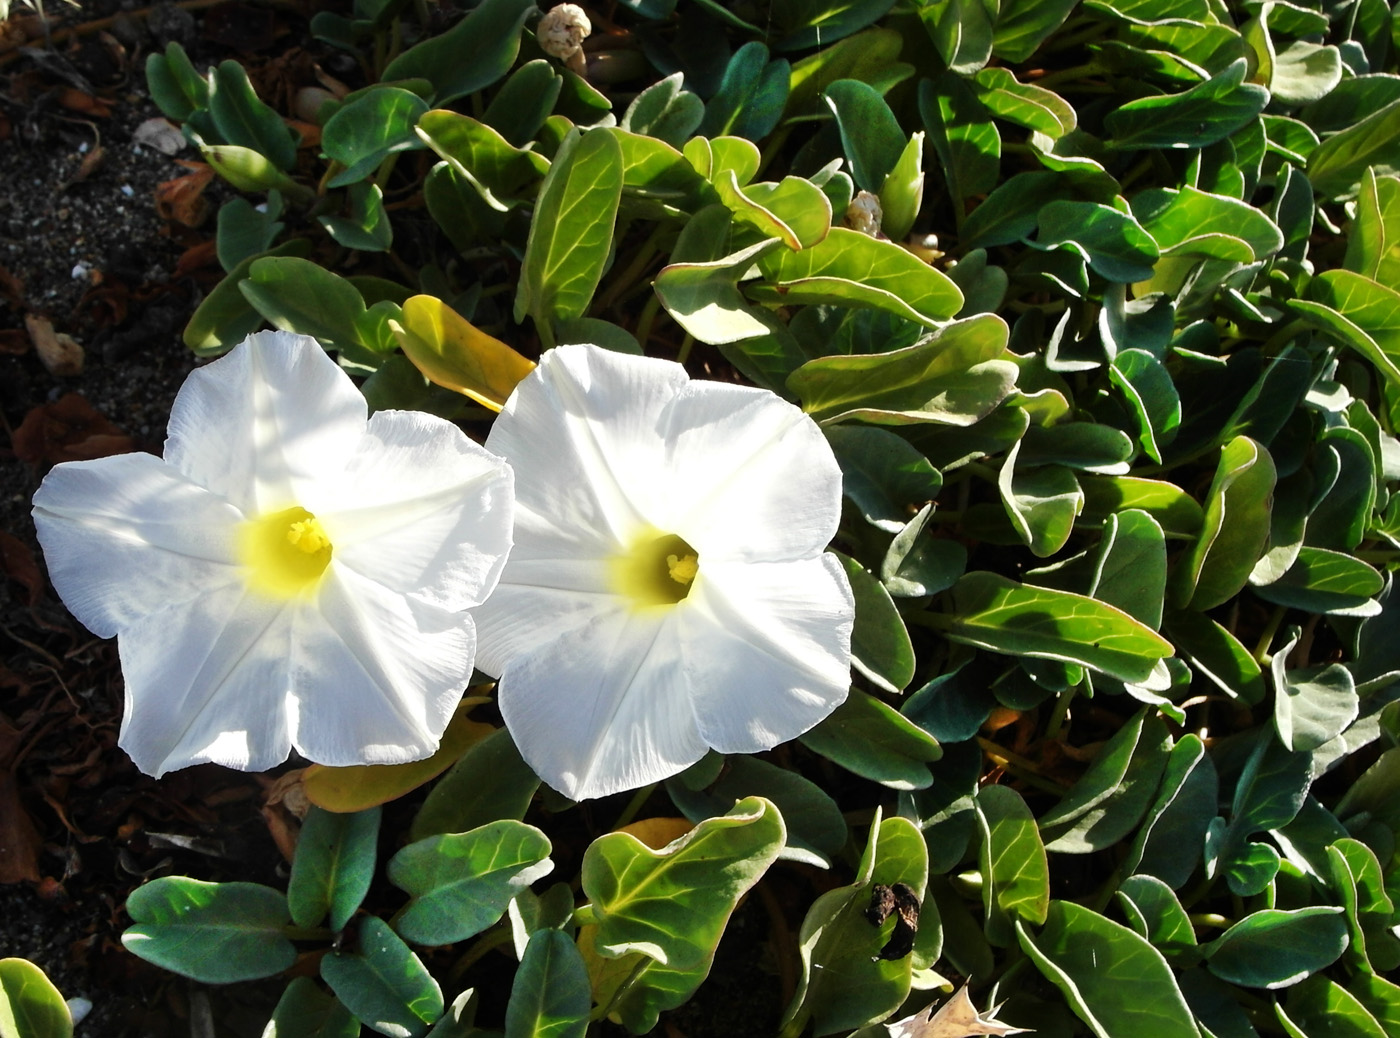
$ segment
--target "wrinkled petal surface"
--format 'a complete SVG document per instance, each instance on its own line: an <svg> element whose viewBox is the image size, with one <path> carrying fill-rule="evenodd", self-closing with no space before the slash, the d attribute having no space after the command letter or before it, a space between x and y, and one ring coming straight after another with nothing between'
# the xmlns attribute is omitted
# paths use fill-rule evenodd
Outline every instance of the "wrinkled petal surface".
<svg viewBox="0 0 1400 1038"><path fill-rule="evenodd" d="M507 463L466 438L455 426L437 417L416 412L382 411L372 416L359 448L343 472L316 485L304 504L321 519L334 546L336 561L382 586L451 611L480 604L495 586L512 543L513 479Z"/></svg>
<svg viewBox="0 0 1400 1038"><path fill-rule="evenodd" d="M172 407L164 458L193 482L227 498L245 514L274 511L299 503L306 490L326 473L342 470L364 434L367 411L363 396L314 338L271 330L253 334L231 353L192 373L182 387Z"/></svg>
<svg viewBox="0 0 1400 1038"><path fill-rule="evenodd" d="M134 453L57 466L48 474L34 498L34 520L53 583L72 614L94 633L108 638L157 609L185 603L240 580L234 560L233 531L242 516L225 500L196 485L153 455Z"/></svg>
<svg viewBox="0 0 1400 1038"><path fill-rule="evenodd" d="M563 633L533 653L511 661L498 689L502 715L525 759L544 781L573 799L596 797L645 785L681 771L704 755L707 747L696 728L685 683L676 623L655 617L615 610Z"/></svg>

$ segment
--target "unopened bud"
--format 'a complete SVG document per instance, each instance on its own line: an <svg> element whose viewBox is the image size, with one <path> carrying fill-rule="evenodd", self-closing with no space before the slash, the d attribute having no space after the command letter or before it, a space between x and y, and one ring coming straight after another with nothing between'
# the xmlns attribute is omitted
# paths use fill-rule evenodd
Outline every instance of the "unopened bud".
<svg viewBox="0 0 1400 1038"><path fill-rule="evenodd" d="M536 35L542 51L569 64L580 53L583 41L593 30L586 13L576 4L564 3L553 8L543 16L537 26Z"/></svg>
<svg viewBox="0 0 1400 1038"><path fill-rule="evenodd" d="M844 216L844 222L846 226L861 233L874 237L880 234L883 213L878 197L867 191L861 189L851 201Z"/></svg>

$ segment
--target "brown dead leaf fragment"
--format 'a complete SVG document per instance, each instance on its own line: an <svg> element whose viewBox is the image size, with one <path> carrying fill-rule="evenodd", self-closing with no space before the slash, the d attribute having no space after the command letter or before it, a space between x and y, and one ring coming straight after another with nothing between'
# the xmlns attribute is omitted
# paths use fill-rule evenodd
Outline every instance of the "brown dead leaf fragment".
<svg viewBox="0 0 1400 1038"><path fill-rule="evenodd" d="M98 412L78 393L68 393L54 403L41 405L31 409L13 435L12 443L16 458L34 464L48 464L78 460L86 460L134 451L135 447L133 439Z"/></svg>
<svg viewBox="0 0 1400 1038"><path fill-rule="evenodd" d="M82 348L70 335L55 332L51 320L38 314L25 314L25 325L38 356L46 369L52 374L59 377L72 377L82 373L84 365L84 353Z"/></svg>
<svg viewBox="0 0 1400 1038"><path fill-rule="evenodd" d="M41 878L38 863L38 856L42 841L31 819L20 800L14 774L7 770L0 773L0 885L25 881L37 883Z"/></svg>
<svg viewBox="0 0 1400 1038"><path fill-rule="evenodd" d="M189 175L160 183L155 190L155 206L158 214L162 219L193 228L200 226L207 218L210 208L208 201L203 198L203 192L214 177L213 168L201 163L180 163L194 170Z"/></svg>
<svg viewBox="0 0 1400 1038"><path fill-rule="evenodd" d="M43 577L31 551L22 541L5 531L0 531L0 570L9 578L24 586L27 591L27 604L32 607L38 602L43 590Z"/></svg>
<svg viewBox="0 0 1400 1038"><path fill-rule="evenodd" d="M933 1014L934 1007L930 1005L917 1014L886 1026L891 1038L970 1038L982 1035L1002 1036L1020 1033L1030 1033L1030 1029L1017 1028L993 1019L999 1007L994 1007L984 1015L977 1010L968 996L968 984L958 991Z"/></svg>

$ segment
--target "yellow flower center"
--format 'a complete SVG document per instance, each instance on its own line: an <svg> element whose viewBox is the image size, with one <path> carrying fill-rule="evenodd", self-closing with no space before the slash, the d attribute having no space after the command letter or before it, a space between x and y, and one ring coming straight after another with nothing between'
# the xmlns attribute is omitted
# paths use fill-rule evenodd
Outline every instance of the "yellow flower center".
<svg viewBox="0 0 1400 1038"><path fill-rule="evenodd" d="M660 606L673 606L687 597L699 572L698 552L680 537L648 528L635 538L630 548L612 559L612 576L615 589L637 609Z"/></svg>
<svg viewBox="0 0 1400 1038"><path fill-rule="evenodd" d="M331 559L332 544L320 522L304 508L293 507L241 523L238 533L239 559L249 572L249 585L258 591L276 598L291 598L315 589Z"/></svg>

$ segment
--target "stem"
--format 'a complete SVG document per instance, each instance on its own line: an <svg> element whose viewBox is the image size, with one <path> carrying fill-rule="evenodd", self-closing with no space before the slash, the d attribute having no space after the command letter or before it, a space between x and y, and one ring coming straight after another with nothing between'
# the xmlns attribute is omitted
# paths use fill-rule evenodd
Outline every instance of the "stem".
<svg viewBox="0 0 1400 1038"><path fill-rule="evenodd" d="M1252 655L1256 661L1262 667L1268 667L1271 659L1269 649L1286 613L1286 608L1282 606L1276 606L1263 631Z"/></svg>
<svg viewBox="0 0 1400 1038"><path fill-rule="evenodd" d="M1058 737L1067 717L1070 706L1076 694L1078 685L1066 688L1057 698L1054 710L1046 726L1045 737L1052 739Z"/></svg>
<svg viewBox="0 0 1400 1038"><path fill-rule="evenodd" d="M653 293L651 297L643 308L636 327L636 337L644 352L651 333L651 329L660 308L660 298Z"/></svg>
<svg viewBox="0 0 1400 1038"><path fill-rule="evenodd" d="M1040 775L1037 765L1033 762L1010 751L989 739L979 736L977 742L987 756L1010 774L1032 786L1060 797L1065 796L1066 788Z"/></svg>
<svg viewBox="0 0 1400 1038"><path fill-rule="evenodd" d="M637 249L627 267L621 274L611 280L609 288L596 303L596 310L602 310L612 306L632 285L640 280L653 259L658 252L657 241L664 225L658 224Z"/></svg>
<svg viewBox="0 0 1400 1038"><path fill-rule="evenodd" d="M597 912L592 904L586 904L578 907L574 910L572 918L574 924L580 927L590 925L596 925L598 921Z"/></svg>
<svg viewBox="0 0 1400 1038"><path fill-rule="evenodd" d="M686 333L676 359L678 363L683 364L687 361L692 347L695 340L691 334Z"/></svg>
<svg viewBox="0 0 1400 1038"><path fill-rule="evenodd" d="M640 788L635 792L614 823L614 830L623 828L633 820L646 801L657 787L656 782Z"/></svg>

